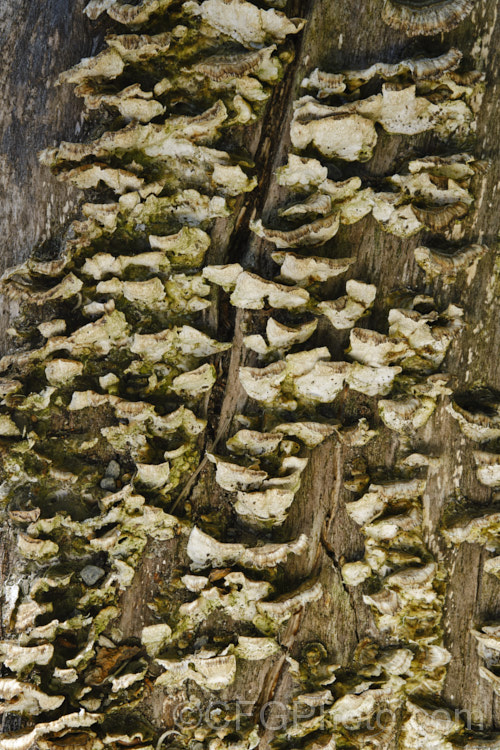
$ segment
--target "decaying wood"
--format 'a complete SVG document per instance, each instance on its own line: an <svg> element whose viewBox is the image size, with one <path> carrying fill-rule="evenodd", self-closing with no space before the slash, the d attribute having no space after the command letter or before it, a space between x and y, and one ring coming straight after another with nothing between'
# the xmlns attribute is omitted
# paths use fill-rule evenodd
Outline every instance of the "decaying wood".
<svg viewBox="0 0 500 750"><path fill-rule="evenodd" d="M352 226L343 226L327 247L333 257L356 257L346 276L376 284L378 291L374 308L362 326L382 330L389 305L386 298L396 289L409 288L415 293L433 293L439 310L454 302L464 309L465 327L453 341L441 369L450 375L450 388L459 392L479 385L500 390L500 375L496 357L500 344L499 271L497 253L500 216L498 205L500 121L496 115L499 82L500 24L493 0L478 0L470 17L448 34L416 41L383 24L379 0L370 0L361 7L353 0L290 0L286 14L308 18L305 30L292 41L296 56L270 99L264 120L243 137L255 161L258 189L242 196L232 217L217 220L208 259L211 264L240 263L269 278L271 244L249 232L249 221L257 216L269 225L288 194L275 181L274 171L285 162L291 147L289 133L293 101L301 94L300 82L314 67L334 71L366 67L377 61L396 62L420 51L435 55L451 46L461 49L470 63L486 74L485 94L478 117L474 156L492 162L461 233L451 238L461 244L481 243L491 248L470 279L463 274L456 284L428 283L412 252L423 243L419 235L405 240L385 233L370 215ZM70 9L62 0L47 0L42 7L24 0L4 0L0 13L2 52L0 73L4 98L0 108L2 269L25 260L34 246L57 238L83 198L78 191L56 181L36 160L36 151L63 140L79 140L82 107L68 86L53 88L54 79L63 70L99 49L103 31L110 27L109 19L92 25L81 12L85 2L75 1ZM464 437L456 420L441 405L414 439L412 450L441 458L439 465L430 467L423 501L425 542L446 572L443 645L452 653L441 698L450 706L468 711L473 724L488 729L500 726L500 701L489 683L479 677L480 659L470 630L488 621L498 621L500 613L500 580L482 570L490 553L475 543L448 548L440 530L447 507L461 496L473 505L485 504L491 494L476 478L473 455L476 444ZM359 643L378 636L370 607L363 602L361 589L343 585L341 563L362 558L364 541L358 526L350 519L345 506L354 496L343 485L352 461L361 454L333 437L314 450L287 520L276 536L286 541L306 532L311 542L306 554L286 564L286 591L313 576L322 582L325 598L290 620L281 640L292 657L299 658L304 645L312 641L324 644L332 663L349 664ZM205 314L213 336L220 341L233 340L232 349L220 357L221 377L205 406L208 423L205 448L215 454L228 437L231 420L248 402L238 379L238 366L256 364L244 348L243 339L261 313L232 309L221 295L222 303ZM150 544L130 588L122 595L120 629L125 639L139 638L143 627L154 621L147 603L165 592L164 584L179 564L177 546L169 541ZM397 136L380 131L374 158L361 165L341 164L338 180L356 174L375 183L410 158L435 152L433 135ZM234 684L217 694L218 700L251 700L258 707L270 700L289 702L292 683L283 657L271 666L252 661ZM225 515L230 507L227 495L215 482L214 466L205 460L181 497L191 505L193 517ZM403 438L385 428L361 451L372 482L393 476ZM175 700L165 699L160 687L149 691L143 710L158 731L169 728ZM314 345L328 345L334 359L342 360L350 337L320 322ZM355 406L373 425L383 427L373 399L360 398ZM3 539L3 574L12 575L15 563L11 531ZM6 330L17 310L5 300L2 315L2 351L10 349ZM263 747L272 739L272 731L262 735ZM333 298L343 293L343 287L336 285Z"/></svg>

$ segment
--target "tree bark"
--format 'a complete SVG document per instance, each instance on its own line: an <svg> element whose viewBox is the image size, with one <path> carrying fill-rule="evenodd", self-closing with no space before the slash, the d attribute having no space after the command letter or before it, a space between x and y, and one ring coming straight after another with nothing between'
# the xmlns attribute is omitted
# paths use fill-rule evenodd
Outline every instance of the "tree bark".
<svg viewBox="0 0 500 750"><path fill-rule="evenodd" d="M211 697L218 702L250 701L263 748L280 733L258 723L259 709L271 700L289 707L296 687L288 658L303 662L305 645L318 642L326 648L328 662L349 669L365 640L387 647L392 641L378 631L371 608L363 599L368 583L354 588L343 583L342 564L363 558L365 538L346 510L346 503L359 498L344 486L355 461L361 458L373 483L398 476L397 460L411 451L441 458L429 468L422 501L424 542L444 572L442 628L450 659L436 704L465 711L472 728L486 732L500 727L500 700L490 683L480 677L481 659L471 629L499 619L500 581L484 572L484 562L494 555L481 544L448 545L442 532L447 510L457 500L486 512L492 501L491 491L478 482L472 452L479 446L464 436L442 399L429 421L408 440L382 424L375 400L350 394L336 404L336 418L348 422L364 416L380 433L363 448L351 448L334 436L313 450L285 524L271 533L272 541L287 541L307 533L308 550L277 569L278 593L291 592L306 581L320 581L324 598L305 606L279 630L280 656L239 666L235 682ZM485 72L485 93L477 118L477 134L468 151L491 162L487 174L477 181L474 208L451 237L460 244L482 243L490 247L471 279L462 273L455 284L427 283L412 253L422 242L421 234L404 240L384 232L371 216L339 230L331 246L334 257L356 257L346 277L377 285L377 299L362 327L385 331L389 295L402 288L433 295L439 311L451 303L463 307L465 326L452 342L440 371L448 373L455 394L481 386L500 390L498 354L500 340L497 245L500 223L498 205L500 121L495 115L498 100L500 25L493 0L479 0L467 20L445 35L412 39L382 23L380 0L359 4L351 0L290 0L285 13L308 19L304 30L287 41L295 54L268 103L263 119L249 129L235 128L233 142L248 149L255 163L258 188L239 197L229 219L216 219L207 261L213 265L238 262L271 279L269 251L276 248L250 231L248 222L256 216L271 225L288 192L278 186L274 175L291 150L290 123L302 79L316 67L329 71L364 68L378 61L395 62L423 51L434 56L453 46L463 51L468 66ZM26 0L4 0L0 13L2 52L0 73L4 95L0 109L2 270L26 260L34 248L59 239L84 200L82 192L54 179L37 161L37 152L62 140L80 141L88 131L81 104L68 85L54 86L56 75L102 48L104 33L124 30L108 20L90 22L83 13L84 0L75 0L69 8L62 0L46 0L41 7ZM217 358L218 380L203 409L208 422L203 447L218 454L231 434L232 419L250 403L237 377L240 364L258 366L258 360L242 343L261 313L232 309L222 291L203 319L214 339L232 342L232 349ZM179 601L169 587L181 570L188 573L188 560L175 541L149 542L130 585L119 598L120 617L113 626L127 644L139 643L143 628L157 622L150 605L161 598L163 613ZM184 504L189 503L189 520L216 532L218 523L233 538L251 539L232 518L229 495L216 484L214 465L203 460L184 491L177 509L165 505L165 510L186 519ZM396 172L403 161L439 152L437 141L426 133L414 136L389 135L380 129L374 158L364 163L336 163L338 181L356 174L371 185ZM150 724L153 745L165 730L180 731L174 710L194 692L186 687L177 692L153 686L148 676L143 698L134 711ZM1 561L3 581L12 584L17 574L16 529L5 521ZM315 346L328 345L333 359L344 360L350 332L334 332L323 321L313 339ZM6 331L18 312L18 305L4 298L1 311L2 353L13 350ZM373 746L401 748L401 715L392 735ZM198 635L210 648L216 635L209 624ZM21 726L13 716L2 724L6 732ZM2 639L13 638L4 617ZM216 627L238 630L228 619ZM342 294L343 286L335 283L332 298ZM202 693L203 705L209 705L209 693Z"/></svg>

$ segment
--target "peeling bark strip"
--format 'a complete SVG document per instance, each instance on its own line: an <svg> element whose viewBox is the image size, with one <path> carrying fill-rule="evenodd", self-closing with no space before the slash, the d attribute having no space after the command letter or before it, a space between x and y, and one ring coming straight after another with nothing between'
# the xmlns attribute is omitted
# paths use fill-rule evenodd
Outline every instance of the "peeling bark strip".
<svg viewBox="0 0 500 750"><path fill-rule="evenodd" d="M74 83L88 110L98 110L93 140L44 149L40 157L59 180L93 192L61 241L38 246L30 258L3 274L2 290L22 308L12 335L19 349L0 360L0 439L5 527L15 531L18 565L9 565L2 611L2 711L22 717L20 731L0 736L0 750L156 747L250 750L258 745L293 748L500 748L500 737L482 730L491 718L471 712L462 689L456 699L449 688L458 649L446 631L454 594L448 545L480 544L496 553L483 567L493 581L500 576L497 508L448 503L444 519L432 518L449 456L431 432L445 414L475 445L470 459L479 483L493 493L500 488L500 406L492 389L459 391L447 351L462 344L469 324L466 288L492 258L491 239L472 227L473 208L484 193L488 164L469 148L488 87L455 45L429 56L408 56L347 69L290 61L305 20L282 12L283 2L140 0L91 0L85 12L94 20L105 14L118 23L102 51L60 75L59 83ZM474 7L468 0L385 0L383 20L409 34L435 34L458 25ZM384 267L373 252L370 265L360 268L354 242L347 251L343 233L372 222L426 272L410 290L390 273L392 288L384 287ZM290 125L291 153L278 164L273 212L260 194L271 177L271 158L261 121L270 98L273 124L283 107L272 91L293 91L292 71L308 94L297 99ZM496 655L500 648L499 626L489 618L469 621L457 602L480 658L475 677L500 695ZM387 162L382 175L370 171L381 146L404 136L405 158ZM216 331L219 309L229 312ZM251 152L267 157L253 165Z"/></svg>

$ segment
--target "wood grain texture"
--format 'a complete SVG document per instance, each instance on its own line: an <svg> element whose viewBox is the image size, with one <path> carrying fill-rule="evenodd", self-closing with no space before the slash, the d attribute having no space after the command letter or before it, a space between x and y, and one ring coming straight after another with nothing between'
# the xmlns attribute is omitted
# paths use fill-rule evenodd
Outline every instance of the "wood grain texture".
<svg viewBox="0 0 500 750"><path fill-rule="evenodd" d="M362 325L382 329L387 309L386 295L401 286L434 294L440 307L452 302L462 305L467 326L450 348L442 369L450 374L456 391L480 384L500 389L497 353L500 345L499 281L494 268L500 222L498 199L500 123L497 113L499 84L500 28L495 0L479 0L470 18L449 34L425 40L407 38L384 25L380 18L381 0L309 0L289 2L289 14L307 16L308 24L296 43L296 57L270 103L267 116L246 144L254 154L260 189L244 198L233 219L217 222L210 263L252 261L262 270L269 269L269 245L249 233L248 221L255 212L269 218L284 197L273 178L273 171L287 160L292 104L304 74L317 66L332 71L369 65L379 60L393 62L423 50L435 55L453 45L464 51L470 63L486 71L486 92L478 119L475 157L491 159L492 165L479 191L474 210L463 226L463 240L485 242L491 248L470 284L427 286L411 252L424 237L401 240L383 232L371 217L341 231L326 247L330 257L356 256L348 276L375 283L379 291L373 314ZM54 180L36 161L36 151L60 140L77 138L82 124L80 105L68 87L52 87L58 72L95 51L103 30L82 16L83 0L45 0L44 4L21 0L3 0L0 10L1 55L0 78L4 95L0 110L0 227L2 239L2 268L25 259L35 245L57 235L78 204L79 194ZM348 463L362 452L372 476L390 476L400 446L398 437L384 429L368 450L349 450L333 438L314 452L288 520L278 536L286 538L305 531L312 541L308 553L287 567L288 587L312 575L319 577L325 587L326 598L293 623L288 634L290 653L296 657L304 643L311 640L324 642L333 660L347 665L360 639L378 636L369 608L363 603L360 589L347 589L342 583L339 560L360 558L363 548L363 537L346 513L345 504L352 497L341 482ZM444 457L439 469L431 470L424 500L427 544L443 562L448 575L445 615L446 646L453 654L442 698L451 705L469 711L475 724L500 727L500 701L479 677L475 644L468 631L481 622L500 619L500 581L481 572L488 553L474 544L448 550L439 531L443 511L458 494L484 503L488 495L477 481L472 466L473 443L462 436L455 422L441 406L419 435L413 449ZM208 408L207 448L224 440L235 411L242 409L246 399L236 377L239 364L253 362L243 351L242 331L253 322L252 315L221 308L207 320L221 339L235 338L231 353L221 357L224 390L215 393ZM151 548L125 600L125 612L121 626L126 635L137 635L150 616L145 601L134 607L142 592L153 598L159 584L179 562L174 547ZM381 134L373 160L364 165L342 165L338 177L357 174L373 180L396 171L395 167L411 156L436 152L437 142L427 135L409 138ZM249 667L226 695L262 701L270 693L287 703L290 687L285 664ZM200 516L207 509L220 508L222 515L230 508L226 494L215 485L212 465L204 465L186 497ZM144 710L158 727L168 726L170 706L165 705L160 691L152 691ZM348 336L321 328L316 337L329 344L334 358L342 358ZM13 311L4 301L0 328L4 334ZM373 400L365 399L366 416L378 422ZM8 348L7 338L2 336L1 348Z"/></svg>
<svg viewBox="0 0 500 750"><path fill-rule="evenodd" d="M81 101L74 96L71 86L55 86L57 75L84 57L93 54L102 39L102 27L90 23L84 14L85 0L46 0L42 3L34 3L29 0L6 0L0 4L0 83L3 104L0 108L0 231L1 243L0 266L2 270L25 260L38 244L57 238L65 224L71 220L82 194L65 184L57 183L46 168L39 164L37 154L42 148L56 144L62 140L78 139L83 126ZM14 311L3 297L0 309L0 325L3 333ZM3 334L0 346L2 353L8 348L8 341Z"/></svg>

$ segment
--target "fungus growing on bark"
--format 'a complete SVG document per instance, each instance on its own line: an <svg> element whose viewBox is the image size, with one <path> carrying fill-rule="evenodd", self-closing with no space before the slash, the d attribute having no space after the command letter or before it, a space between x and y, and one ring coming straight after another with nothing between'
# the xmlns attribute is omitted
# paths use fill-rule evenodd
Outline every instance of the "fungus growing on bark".
<svg viewBox="0 0 500 750"><path fill-rule="evenodd" d="M474 451L473 455L476 466L476 473L479 481L484 485L495 488L500 487L500 455L495 453L491 453L484 451Z"/></svg>
<svg viewBox="0 0 500 750"><path fill-rule="evenodd" d="M252 548L246 547L242 544L221 543L200 530L195 526L191 532L187 548L187 552L192 562L192 568L198 570L211 566L221 566L238 563L244 566L259 568L273 567L285 561L289 554L300 554L307 548L307 536L301 535L296 541L280 544L266 544Z"/></svg>
<svg viewBox="0 0 500 750"><path fill-rule="evenodd" d="M276 351L285 352L296 344L302 343L309 339L314 333L317 327L317 321L315 320L294 326L287 326L280 323L272 317L268 319L266 326L266 332L267 342L261 334L252 334L243 338L245 346L261 355L271 354Z"/></svg>
<svg viewBox="0 0 500 750"><path fill-rule="evenodd" d="M488 252L488 248L484 245L473 244L451 254L444 253L435 249L423 246L416 247L414 251L415 259L419 266L424 270L427 282L439 278L443 284L450 284L454 283L459 273L463 271L467 272L467 279L473 279L478 261Z"/></svg>
<svg viewBox="0 0 500 750"><path fill-rule="evenodd" d="M9 703L14 689L20 691L19 711L58 710L65 697L81 710L4 741L6 748L120 746L149 747L146 733L109 726L111 714L137 705L152 673L155 684L177 691L190 679L201 689L219 691L232 684L239 660L287 659L291 679L307 670L308 659L293 660L286 635L306 606L332 593L315 581L287 593L280 567L291 556L313 551L305 534L292 541L261 541L284 522L309 460L308 451L335 435L335 453L363 446L377 434L342 398L350 388L368 397L395 394L377 405L386 424L407 433L425 423L446 387L431 378L460 324L460 310L452 305L439 316L422 297L389 312L389 335L357 328L351 332L350 362L332 361L328 347L300 348L323 324L299 316L325 315L337 330L351 329L375 302L376 286L350 279L340 300L318 300L318 286L347 271L354 259L277 251L270 256L282 269L278 282L263 278L237 263L202 268L214 220L229 217L237 197L257 186L248 157L227 146L229 127L253 122L280 76L288 53L280 54L277 45L305 23L243 0L192 0L180 6L168 0L93 0L86 8L91 19L103 13L134 28L151 21L154 29L173 25L167 33L110 35L106 50L60 77L76 83L87 107L109 109L99 137L85 144L66 143L41 155L60 179L81 187L115 192L117 202L87 203L66 238L62 259L30 262L6 275L3 284L31 312L34 306L54 317L36 325L45 342L40 347L4 357L0 425L6 456L1 488L17 533L18 549L36 572L30 592L14 593L10 616L21 643L3 642L3 663L24 681L34 664L33 680L52 692L6 677L1 686ZM315 710L329 705L327 721L342 727L319 737L318 717L286 731L308 750L332 750L335 743L372 746L371 731L350 731L349 723L370 718L379 706L397 705L408 738L411 734L402 700L417 688L436 692L448 657L439 642L443 575L423 541L421 498L426 482L407 473L431 462L416 458L396 463L404 478L374 485L347 509L367 539L364 559L342 565L344 580L352 586L371 578L364 595L383 636L410 647L387 649L355 664L360 672L326 691L337 667L329 663L297 696L297 702ZM438 58L407 60L339 74L312 73L308 82L322 94L346 96L341 107L326 107L308 97L298 103L291 135L298 149L313 143L328 157L368 159L377 140L376 122L390 132L414 133L434 129L441 137L469 132L478 77L453 75L461 54L452 50ZM471 206L470 180L479 167L464 154L411 161L406 171L389 179L391 192L376 192L358 177L334 181L319 160L292 154L277 175L279 183L301 193L297 202L277 210L292 229L266 229L258 218L251 228L279 248L326 244L343 224L355 223L371 212L384 229L406 237L425 227L444 231ZM245 320L265 320L265 336L247 328L244 345L266 359L266 367L240 367L242 388L252 400L225 450L218 431L207 455L239 518L237 527L191 505L186 495L199 461L207 415L203 398L216 382L217 366L205 360L230 348L196 327L210 304L208 281L231 293L229 303L244 310L281 309L276 318L262 312ZM123 636L119 595L131 588L147 544L174 543L181 570L165 576L176 592L164 596L162 573L153 574L160 593L148 606L160 622L141 628L142 648ZM204 726L190 735L213 749L251 750L260 741L257 732L218 730L215 740ZM375 76L394 80L364 100L358 89ZM491 460L477 453L478 468L491 485ZM213 635L223 617L229 619L236 637L225 628ZM40 508L25 498L36 483ZM186 501L179 520L172 515L179 500ZM330 418L346 412L351 427ZM192 569L207 575L187 574L185 550ZM65 572L51 569L57 555ZM102 721L95 734L85 729ZM431 726L429 742L440 733Z"/></svg>
<svg viewBox="0 0 500 750"><path fill-rule="evenodd" d="M334 236L338 231L340 224L340 217L338 213L332 213L310 223L288 231L268 229L264 227L261 220L252 221L250 227L257 235L271 242L280 248L321 245Z"/></svg>
<svg viewBox="0 0 500 750"><path fill-rule="evenodd" d="M343 274L348 270L350 265L354 262L354 258L336 259L313 257L315 256L303 256L290 252L274 252L270 254L272 258L280 267L280 275L277 280L294 283L300 286L307 286L314 282L325 282L339 275Z"/></svg>
<svg viewBox="0 0 500 750"><path fill-rule="evenodd" d="M358 320L368 312L374 303L376 295L376 286L355 280L350 279L346 283L346 290L347 294L335 300L328 300L320 302L317 306L318 311L327 318L335 329L342 330L352 328Z"/></svg>
<svg viewBox="0 0 500 750"><path fill-rule="evenodd" d="M461 394L456 394L447 408L450 413L458 422L461 430L470 439L480 443L500 438L500 403L496 395L487 390Z"/></svg>
<svg viewBox="0 0 500 750"><path fill-rule="evenodd" d="M411 71L414 83L404 86L382 83L382 91L367 98L347 102L338 106L331 106L319 103L309 95L297 100L291 127L292 145L302 150L311 145L327 158L335 157L350 161L368 161L372 156L377 141L376 122L388 132L408 135L433 130L443 139L458 135L464 136L472 128L473 114L467 102L455 96L437 101L425 95L433 91L426 92L420 84L420 76L439 79L446 85L446 72L460 62L455 53L450 60L429 61L427 67L424 61L406 61L392 66L380 63L365 71L351 71L340 75L342 83L333 83L333 91L327 87L332 86L331 79L327 78L326 89L323 83L325 75L315 71L311 79L306 79L305 84L319 89L319 94L340 93L338 89L350 84L354 89L377 74L382 78L392 78L407 70ZM474 87L463 87L461 94L465 99L472 95Z"/></svg>
<svg viewBox="0 0 500 750"><path fill-rule="evenodd" d="M156 658L156 662L165 670L155 681L156 685L172 687L180 687L186 680L191 680L203 688L216 691L221 690L232 683L236 675L236 660L235 655L217 656L210 652L204 653L181 660L168 660Z"/></svg>
<svg viewBox="0 0 500 750"><path fill-rule="evenodd" d="M385 0L382 16L383 20L391 27L404 31L408 36L425 35L433 35L444 32L454 28L469 15L474 6L474 0Z"/></svg>
<svg viewBox="0 0 500 750"><path fill-rule="evenodd" d="M446 74L454 70L461 64L462 54L457 48L452 48L446 52L436 57L431 58L423 57L409 58L396 63L389 63L377 62L366 69L358 70L348 70L333 74L316 69L306 78L302 82L302 88L317 90L319 98L322 98L341 93L348 89L349 92L356 90L374 78L379 77L385 80L410 77L413 81L418 82L442 78Z"/></svg>
<svg viewBox="0 0 500 750"><path fill-rule="evenodd" d="M184 4L185 11L199 17L215 31L235 39L248 49L264 46L268 42L282 42L287 35L299 32L303 27L305 22L301 19L290 19L283 13L273 9L267 10L261 10L246 0L206 0L201 5L195 0Z"/></svg>

